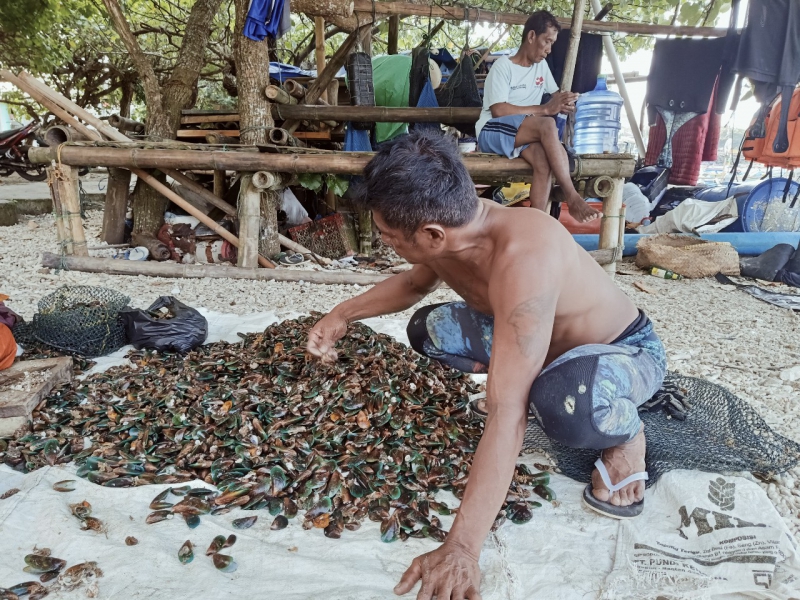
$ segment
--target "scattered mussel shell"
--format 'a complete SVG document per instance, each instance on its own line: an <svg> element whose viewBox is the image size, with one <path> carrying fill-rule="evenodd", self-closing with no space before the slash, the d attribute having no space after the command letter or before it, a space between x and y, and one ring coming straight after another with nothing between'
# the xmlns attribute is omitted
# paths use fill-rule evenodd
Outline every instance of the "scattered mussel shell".
<svg viewBox="0 0 800 600"><path fill-rule="evenodd" d="M16 494L20 491L18 488L10 488L0 496L0 500L4 500L7 499Z"/></svg>
<svg viewBox="0 0 800 600"><path fill-rule="evenodd" d="M230 534L226 539L222 547L223 549L231 547L235 544L237 540L237 536L233 534Z"/></svg>
<svg viewBox="0 0 800 600"><path fill-rule="evenodd" d="M396 510L392 515L381 523L380 529L382 542L388 543L396 541L400 536L400 525L397 512Z"/></svg>
<svg viewBox="0 0 800 600"><path fill-rule="evenodd" d="M30 554L24 557L24 560L27 566L23 569L26 572L34 574L39 574L51 572L57 572L64 568L66 561L64 560L49 556L44 556L37 554Z"/></svg>
<svg viewBox="0 0 800 600"><path fill-rule="evenodd" d="M551 502L556 499L556 493L548 486L544 484L539 484L534 486L533 491L535 493L545 500Z"/></svg>
<svg viewBox="0 0 800 600"><path fill-rule="evenodd" d="M232 522L233 527L239 529L247 529L251 527L257 520L258 516L250 516L252 517L247 517L236 519Z"/></svg>
<svg viewBox="0 0 800 600"><path fill-rule="evenodd" d="M213 562L215 567L219 570L223 572L228 573L233 572L237 570L238 566L234 559L230 556L217 553L213 555Z"/></svg>
<svg viewBox="0 0 800 600"><path fill-rule="evenodd" d="M191 541L187 540L181 547L178 552L178 557L179 561L183 564L191 563L194 557L193 548Z"/></svg>
<svg viewBox="0 0 800 600"><path fill-rule="evenodd" d="M271 530L280 530L286 528L288 525L288 520L286 516L282 515L277 515L273 521L270 527Z"/></svg>
<svg viewBox="0 0 800 600"><path fill-rule="evenodd" d="M138 544L139 543L138 539L132 536L128 536L127 538L126 536L125 542L127 546L133 546Z"/></svg>
<svg viewBox="0 0 800 600"><path fill-rule="evenodd" d="M53 490L60 492L70 492L75 490L77 484L76 480L63 480L53 484Z"/></svg>
<svg viewBox="0 0 800 600"><path fill-rule="evenodd" d="M94 517L89 516L82 519L81 528L83 530L91 530L97 532L104 532L106 528L102 521Z"/></svg>
<svg viewBox="0 0 800 600"><path fill-rule="evenodd" d="M91 505L85 500L79 503L70 504L69 507L73 515L79 519L83 520L91 515L92 509Z"/></svg>
<svg viewBox="0 0 800 600"><path fill-rule="evenodd" d="M509 506L506 511L506 514L509 520L516 524L523 524L529 522L532 518L532 513L527 502L518 502Z"/></svg>
<svg viewBox="0 0 800 600"><path fill-rule="evenodd" d="M166 498L170 495L171 489L168 488L157 495L151 502L149 506L150 509L155 511L167 509L173 507L173 503L167 502Z"/></svg>
<svg viewBox="0 0 800 600"><path fill-rule="evenodd" d="M160 522L165 520L170 519L174 516L172 512L168 510L159 510L154 512L150 513L146 519L146 524L152 524Z"/></svg>
<svg viewBox="0 0 800 600"><path fill-rule="evenodd" d="M6 590L0 590L0 600L15 600L15 598L26 597L26 600L39 600L49 593L49 590L38 582L34 581L28 581L11 587Z"/></svg>
<svg viewBox="0 0 800 600"><path fill-rule="evenodd" d="M191 530L199 526L201 521L200 516L196 514L192 514L184 513L183 517L187 525Z"/></svg>
<svg viewBox="0 0 800 600"><path fill-rule="evenodd" d="M206 555L209 556L215 554L221 550L225 545L226 540L225 536L219 535L214 538L206 551Z"/></svg>

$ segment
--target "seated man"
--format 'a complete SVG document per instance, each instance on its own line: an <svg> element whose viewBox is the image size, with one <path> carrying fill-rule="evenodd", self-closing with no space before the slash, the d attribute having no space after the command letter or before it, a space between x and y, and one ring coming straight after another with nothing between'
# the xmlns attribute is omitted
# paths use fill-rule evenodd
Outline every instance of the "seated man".
<svg viewBox="0 0 800 600"><path fill-rule="evenodd" d="M645 473L645 438L637 408L660 389L666 369L665 353L649 319L643 314L558 222L539 210L516 210L478 199L468 172L451 140L432 134L414 133L382 148L367 166L357 198L372 214L384 242L414 267L333 308L309 333L308 353L325 360L336 360L335 345L352 321L407 310L445 281L464 301L423 307L412 318L407 329L412 346L421 353L465 372L488 372L485 429L475 454L461 507L443 546L415 560L394 591L405 595L421 577L423 586L420 597L446 599L479 598L478 554L505 499L523 441L529 413L536 418L547 435L568 446L599 450L596 472L583 494L584 503L598 512L617 518L635 517L642 511Z"/></svg>
<svg viewBox="0 0 800 600"><path fill-rule="evenodd" d="M558 87L545 60L557 38L560 27L555 17L547 11L537 11L527 20L523 33L522 44L513 57L503 56L494 62L485 81L483 108L476 126L479 150L514 158L520 156L533 167L530 197L532 207L544 210L549 197L552 175L563 190L570 214L581 223L600 217L600 213L588 205L576 191L571 181L568 157L558 138L556 123L552 117L560 113L574 113L577 94L558 91ZM540 104L545 93L553 95L545 105Z"/></svg>

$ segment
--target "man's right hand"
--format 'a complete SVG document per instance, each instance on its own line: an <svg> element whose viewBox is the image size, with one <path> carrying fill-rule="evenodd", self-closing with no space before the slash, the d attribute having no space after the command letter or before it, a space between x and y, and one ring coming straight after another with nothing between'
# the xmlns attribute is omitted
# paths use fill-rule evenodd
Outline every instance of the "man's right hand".
<svg viewBox="0 0 800 600"><path fill-rule="evenodd" d="M553 93L550 100L545 105L548 115L554 116L560 113L569 114L574 113L576 108L575 103L579 95L571 92L566 92L558 91Z"/></svg>
<svg viewBox="0 0 800 600"><path fill-rule="evenodd" d="M306 348L309 353L326 363L336 362L337 358L337 354L334 348L336 342L346 334L348 324L347 320L340 316L335 312L331 312L320 320L310 331Z"/></svg>

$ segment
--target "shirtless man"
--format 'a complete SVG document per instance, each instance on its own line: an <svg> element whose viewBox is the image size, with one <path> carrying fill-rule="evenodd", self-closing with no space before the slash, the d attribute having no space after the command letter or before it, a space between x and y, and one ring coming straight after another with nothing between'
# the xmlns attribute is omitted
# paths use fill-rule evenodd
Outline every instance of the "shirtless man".
<svg viewBox="0 0 800 600"><path fill-rule="evenodd" d="M504 155L510 158L522 157L533 169L530 199L532 207L545 210L550 194L551 180L554 175L564 194L571 216L581 222L587 222L600 217L600 213L587 204L572 185L567 154L560 142L554 116L574 112L577 94L560 91L545 60L558 36L561 27L553 14L542 10L532 14L527 21L523 33L522 44L512 57L502 56L494 62L485 81L482 113L476 125L479 151ZM546 104L541 104L544 94L553 94Z"/></svg>
<svg viewBox="0 0 800 600"><path fill-rule="evenodd" d="M591 484L584 490L583 499L594 510L621 519L641 513L644 490L645 440L636 408L659 390L665 371L665 354L650 322L558 222L542 211L514 209L479 200L458 151L447 138L416 132L382 148L366 167L358 202L372 211L383 240L414 267L335 307L310 331L307 350L321 360L336 360L335 343L345 335L348 324L356 320L407 310L445 281L464 301L424 307L412 317L407 332L416 351L466 372L488 372L485 429L477 449L460 509L444 545L415 559L394 590L405 595L422 579L418 600L459 600L480 598L479 551L506 497L523 440L529 414L536 418L550 437L570 446L602 450Z"/></svg>

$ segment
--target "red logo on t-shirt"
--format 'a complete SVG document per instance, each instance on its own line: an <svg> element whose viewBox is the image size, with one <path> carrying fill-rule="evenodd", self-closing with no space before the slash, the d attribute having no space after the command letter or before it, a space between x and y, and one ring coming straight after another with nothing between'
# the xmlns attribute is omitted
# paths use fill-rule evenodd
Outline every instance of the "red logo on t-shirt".
<svg viewBox="0 0 800 600"><path fill-rule="evenodd" d="M535 79L535 84L536 86L540 86L543 85L544 81L544 77L542 76L540 76Z"/></svg>

